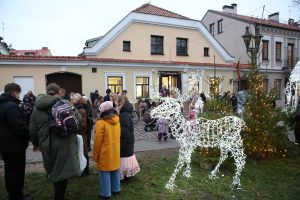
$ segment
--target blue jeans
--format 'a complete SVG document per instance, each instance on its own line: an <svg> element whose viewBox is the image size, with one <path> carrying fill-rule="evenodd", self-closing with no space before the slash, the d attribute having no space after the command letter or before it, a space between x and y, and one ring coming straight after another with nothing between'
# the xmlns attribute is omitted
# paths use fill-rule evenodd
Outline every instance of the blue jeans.
<svg viewBox="0 0 300 200"><path fill-rule="evenodd" d="M100 189L100 196L106 197L110 197L111 196L111 192L120 192L121 188L120 187L120 174L119 169L115 171L99 171Z"/></svg>

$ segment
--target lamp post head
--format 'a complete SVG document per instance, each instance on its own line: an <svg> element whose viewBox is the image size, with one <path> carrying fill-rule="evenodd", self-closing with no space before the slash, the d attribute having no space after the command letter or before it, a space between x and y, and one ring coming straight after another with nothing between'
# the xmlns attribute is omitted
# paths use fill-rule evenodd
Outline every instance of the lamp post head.
<svg viewBox="0 0 300 200"><path fill-rule="evenodd" d="M250 43L253 36L250 32L249 30L249 26L246 26L246 31L244 35L242 35L242 37L246 46L247 52L249 49Z"/></svg>
<svg viewBox="0 0 300 200"><path fill-rule="evenodd" d="M259 49L261 40L263 36L259 33L259 29L257 25L255 27L255 37L254 35L255 48L258 52Z"/></svg>

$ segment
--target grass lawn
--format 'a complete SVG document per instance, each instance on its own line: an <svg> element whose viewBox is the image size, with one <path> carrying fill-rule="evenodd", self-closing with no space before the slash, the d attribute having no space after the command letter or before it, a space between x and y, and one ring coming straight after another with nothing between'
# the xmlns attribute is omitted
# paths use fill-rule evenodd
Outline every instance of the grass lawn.
<svg viewBox="0 0 300 200"><path fill-rule="evenodd" d="M143 152L136 154L142 171L136 176L125 182L121 182L121 194L112 198L113 199L132 200L136 199L140 200L191 199L203 199L207 200L224 199L276 199L280 200L291 199L300 199L300 155L295 158L278 159L263 161L255 161L248 159L244 170L241 177L242 189L234 191L230 188L234 171L233 159L230 158L224 162L220 169L219 179L213 180L207 179L210 171L200 168L200 162L195 152L193 156L192 167L192 178L184 178L181 173L177 176L176 183L178 187L171 191L165 189L165 185L173 172L177 159L178 153L178 149L169 149L167 150ZM71 180L68 185L66 198L69 200L96 200L99 189L99 183L95 168L93 168L90 176ZM47 181L45 173L27 173L25 183L25 193L30 193L37 200L41 200L52 199L53 191L53 186L51 182ZM0 177L0 199L6 199L6 194L3 173Z"/></svg>

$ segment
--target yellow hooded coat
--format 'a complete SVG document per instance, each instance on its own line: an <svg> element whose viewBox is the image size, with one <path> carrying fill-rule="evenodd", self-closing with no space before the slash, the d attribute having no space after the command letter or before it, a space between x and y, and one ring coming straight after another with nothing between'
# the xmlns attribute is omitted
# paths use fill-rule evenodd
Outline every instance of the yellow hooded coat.
<svg viewBox="0 0 300 200"><path fill-rule="evenodd" d="M93 152L93 159L97 164L98 169L102 171L114 171L120 168L120 125L119 118L117 115L113 115L112 117L104 119L101 119L96 122L96 127L95 132Z"/></svg>

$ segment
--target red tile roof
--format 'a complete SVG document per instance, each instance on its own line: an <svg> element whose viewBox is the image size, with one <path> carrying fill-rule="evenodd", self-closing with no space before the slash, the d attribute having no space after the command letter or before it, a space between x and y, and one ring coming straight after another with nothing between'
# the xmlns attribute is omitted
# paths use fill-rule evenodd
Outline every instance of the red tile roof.
<svg viewBox="0 0 300 200"><path fill-rule="evenodd" d="M147 3L138 8L131 12L143 13L144 14L157 15L161 16L177 18L184 19L191 19L179 14L166 10L156 6L152 5L149 3Z"/></svg>
<svg viewBox="0 0 300 200"><path fill-rule="evenodd" d="M14 61L18 62L19 61L28 62L49 61L57 61L72 62L77 61L75 62L88 61L97 62L118 63L131 63L152 64L161 64L172 65L176 65L201 66L208 66L212 67L215 65L212 63L190 62L174 61L170 61L150 60L146 60L126 59L104 58L93 58L82 56L47 56L41 57L23 56L1 55L0 56L0 62L3 61ZM234 68L236 64L216 64L216 66L221 67L225 67ZM250 64L241 64L241 68L248 68Z"/></svg>
<svg viewBox="0 0 300 200"><path fill-rule="evenodd" d="M300 31L300 28L294 25L291 25L279 22L273 20L256 18L257 17L253 17L242 15L232 13L222 12L223 11L208 10L208 12L216 13L217 14L239 20L244 21L249 23L260 24L265 25L263 26L268 26L280 28L293 30L298 31Z"/></svg>
<svg viewBox="0 0 300 200"><path fill-rule="evenodd" d="M12 50L8 52L11 54L21 56L51 56L51 53L49 49L47 48L49 47L43 47L42 49L34 50ZM28 55L31 54L33 55Z"/></svg>

